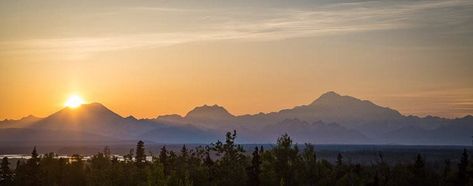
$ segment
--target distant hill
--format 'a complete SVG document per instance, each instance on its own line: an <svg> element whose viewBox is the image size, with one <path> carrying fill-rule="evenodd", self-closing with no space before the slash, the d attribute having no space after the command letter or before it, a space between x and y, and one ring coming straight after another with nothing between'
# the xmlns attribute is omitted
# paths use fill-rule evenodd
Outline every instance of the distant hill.
<svg viewBox="0 0 473 186"><path fill-rule="evenodd" d="M244 143L272 143L280 134L287 133L293 137L296 142L302 143L306 142L328 144L408 144L463 145L470 144L473 133L473 115L455 119L449 119L430 116L426 117L404 116L397 111L386 107L379 106L369 101L341 95L334 92L327 92L309 104L275 112L236 116L232 114L222 106L216 105L211 106L205 105L197 107L183 116L177 114L160 116L154 119L137 119L132 116L122 117L99 103L86 104L74 109L65 108L45 118L30 116L17 120L8 120L0 121L0 140L30 143L34 142L61 141L65 143L69 141L93 141L110 142L136 140L140 139L158 143L207 143L223 136L226 131L237 130L239 135L238 140Z"/></svg>

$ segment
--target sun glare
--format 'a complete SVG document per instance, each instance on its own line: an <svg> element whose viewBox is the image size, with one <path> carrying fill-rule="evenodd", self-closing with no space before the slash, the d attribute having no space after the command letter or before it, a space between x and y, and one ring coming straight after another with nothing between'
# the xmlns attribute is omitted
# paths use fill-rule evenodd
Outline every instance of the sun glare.
<svg viewBox="0 0 473 186"><path fill-rule="evenodd" d="M67 107L72 108L76 108L83 104L84 104L84 100L80 97L76 95L72 95L74 96L69 97L65 103L64 105Z"/></svg>

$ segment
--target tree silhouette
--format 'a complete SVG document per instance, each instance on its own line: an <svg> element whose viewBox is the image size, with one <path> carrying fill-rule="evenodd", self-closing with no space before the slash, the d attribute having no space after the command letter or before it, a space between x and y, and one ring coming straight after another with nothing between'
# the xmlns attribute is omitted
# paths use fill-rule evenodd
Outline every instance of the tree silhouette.
<svg viewBox="0 0 473 186"><path fill-rule="evenodd" d="M303 170L301 174L302 174L305 185L313 185L317 182L319 174L318 176L317 174L318 170L317 165L317 156L315 151L315 147L311 144L305 144L305 147L302 154L303 166Z"/></svg>
<svg viewBox="0 0 473 186"><path fill-rule="evenodd" d="M31 164L36 165L39 163L39 158L38 158L39 156L37 152L36 146L35 146L31 154L31 158L27 161Z"/></svg>
<svg viewBox="0 0 473 186"><path fill-rule="evenodd" d="M295 183L295 179L294 175L295 171L294 169L295 161L297 157L297 151L294 147L292 143L292 139L290 138L288 134L283 134L277 141L277 146L275 147L273 151L275 158L275 170L277 175L279 179L280 184L287 185L294 185Z"/></svg>
<svg viewBox="0 0 473 186"><path fill-rule="evenodd" d="M9 162L7 157L4 157L2 160L0 167L0 185L6 185L4 186L11 185L12 185L13 181L13 174L9 167Z"/></svg>
<svg viewBox="0 0 473 186"><path fill-rule="evenodd" d="M337 167L341 167L343 164L343 157L341 153L338 153L337 156L336 163Z"/></svg>
<svg viewBox="0 0 473 186"><path fill-rule="evenodd" d="M469 163L469 157L468 153L466 149L463 150L462 156L458 165L458 185L466 185L468 182L468 170L467 170Z"/></svg>
<svg viewBox="0 0 473 186"><path fill-rule="evenodd" d="M218 141L214 144L213 143L211 149L215 151L217 155L222 156L216 162L215 178L214 180L217 185L243 185L247 183L247 176L246 172L247 162L247 158L244 153L245 152L242 146L235 143L236 135L236 131L233 131L233 133L229 132L226 133L226 138L225 143Z"/></svg>
<svg viewBox="0 0 473 186"><path fill-rule="evenodd" d="M15 170L15 184L18 185L35 185L39 183L40 183L40 165L39 163L40 159L36 149L36 147L34 147L32 152L31 154L31 158L26 161L26 164L18 164L17 168Z"/></svg>
<svg viewBox="0 0 473 186"><path fill-rule="evenodd" d="M417 154L413 169L414 177L413 184L418 185L427 185L426 182L426 176L425 165L425 161L422 155L421 154Z"/></svg>
<svg viewBox="0 0 473 186"><path fill-rule="evenodd" d="M144 167L146 163L146 157L144 145L144 142L140 140L137 144L136 149L136 153L135 158L136 164L138 168L144 168Z"/></svg>
<svg viewBox="0 0 473 186"><path fill-rule="evenodd" d="M212 183L214 179L213 178L215 175L215 169L214 164L215 164L211 157L210 158L210 154L211 148L208 146L206 146L204 151L203 164L203 172L206 177L206 181L209 183Z"/></svg>
<svg viewBox="0 0 473 186"><path fill-rule="evenodd" d="M161 149L159 156L159 160L163 166L164 171L164 175L167 176L169 176L170 172L170 169L168 157L168 153L166 147L167 146L163 146Z"/></svg>
<svg viewBox="0 0 473 186"><path fill-rule="evenodd" d="M340 153L336 154L336 161L332 163L322 158L318 158L314 146L306 143L299 153L298 147L287 134L281 136L278 140L276 145L266 149L255 147L251 155L245 153L243 146L236 143L236 132L227 132L225 142L218 141L204 147L200 146L193 149L183 145L178 153L162 147L158 157L154 157L152 162L146 161L144 143L139 141L135 150L131 150L126 156L125 161L121 161L112 156L108 148L94 155L89 159L76 154L69 158L61 158L52 153L47 153L40 156L34 147L30 158L17 161L17 166L14 171L10 170L8 157L3 158L0 167L0 185L36 185L40 186L59 185L119 185L166 185L170 186L191 185L229 186L236 185L248 185L252 186L263 185L405 185L472 185L472 175L468 152L464 150L458 164L458 171L450 169L450 160L443 163L425 161L425 157L418 153L412 161L390 164L380 152L379 159L376 164L354 164L350 161L343 161L343 157Z"/></svg>
<svg viewBox="0 0 473 186"><path fill-rule="evenodd" d="M251 154L253 155L252 158L251 165L252 166L248 167L247 173L248 171L248 184L246 185L253 186L259 186L260 184L260 180L259 178L261 170L261 166L262 160L261 162L260 152L257 146L255 149L253 153Z"/></svg>
<svg viewBox="0 0 473 186"><path fill-rule="evenodd" d="M451 181L452 177L451 162L451 161L447 159L447 160L444 161L444 168L442 172L442 185L449 185L454 184Z"/></svg>

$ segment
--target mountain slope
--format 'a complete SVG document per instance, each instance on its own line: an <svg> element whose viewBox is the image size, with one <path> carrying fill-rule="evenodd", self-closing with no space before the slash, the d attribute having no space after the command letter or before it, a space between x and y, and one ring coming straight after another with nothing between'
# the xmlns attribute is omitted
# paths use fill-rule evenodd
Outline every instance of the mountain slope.
<svg viewBox="0 0 473 186"><path fill-rule="evenodd" d="M92 103L90 104L86 104L74 109L70 108L65 108L33 124L30 128L54 130L59 131L86 131L89 133L105 136L126 138L135 136L146 130L149 130L153 127L142 124L136 120L130 119L126 119L113 112L101 104L97 103Z"/></svg>

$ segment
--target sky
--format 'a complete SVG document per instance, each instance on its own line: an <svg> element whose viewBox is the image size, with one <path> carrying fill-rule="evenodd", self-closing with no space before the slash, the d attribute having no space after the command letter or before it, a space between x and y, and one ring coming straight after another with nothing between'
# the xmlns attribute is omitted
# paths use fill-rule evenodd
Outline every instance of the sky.
<svg viewBox="0 0 473 186"><path fill-rule="evenodd" d="M107 1L44 0L40 1L6 0L0 2L0 119L17 119L31 114L44 117L61 109L69 96L77 94L88 102L99 102L123 116L132 115L139 118L151 118L165 114L184 114L200 104L219 104L235 115L274 111L310 103L324 93L330 91L372 101L377 104L395 109L406 115L426 116L430 115L451 118L462 117L473 113L473 0L365 1L326 0L320 1L255 1L251 0L233 1L204 0L200 1L163 0Z"/></svg>

